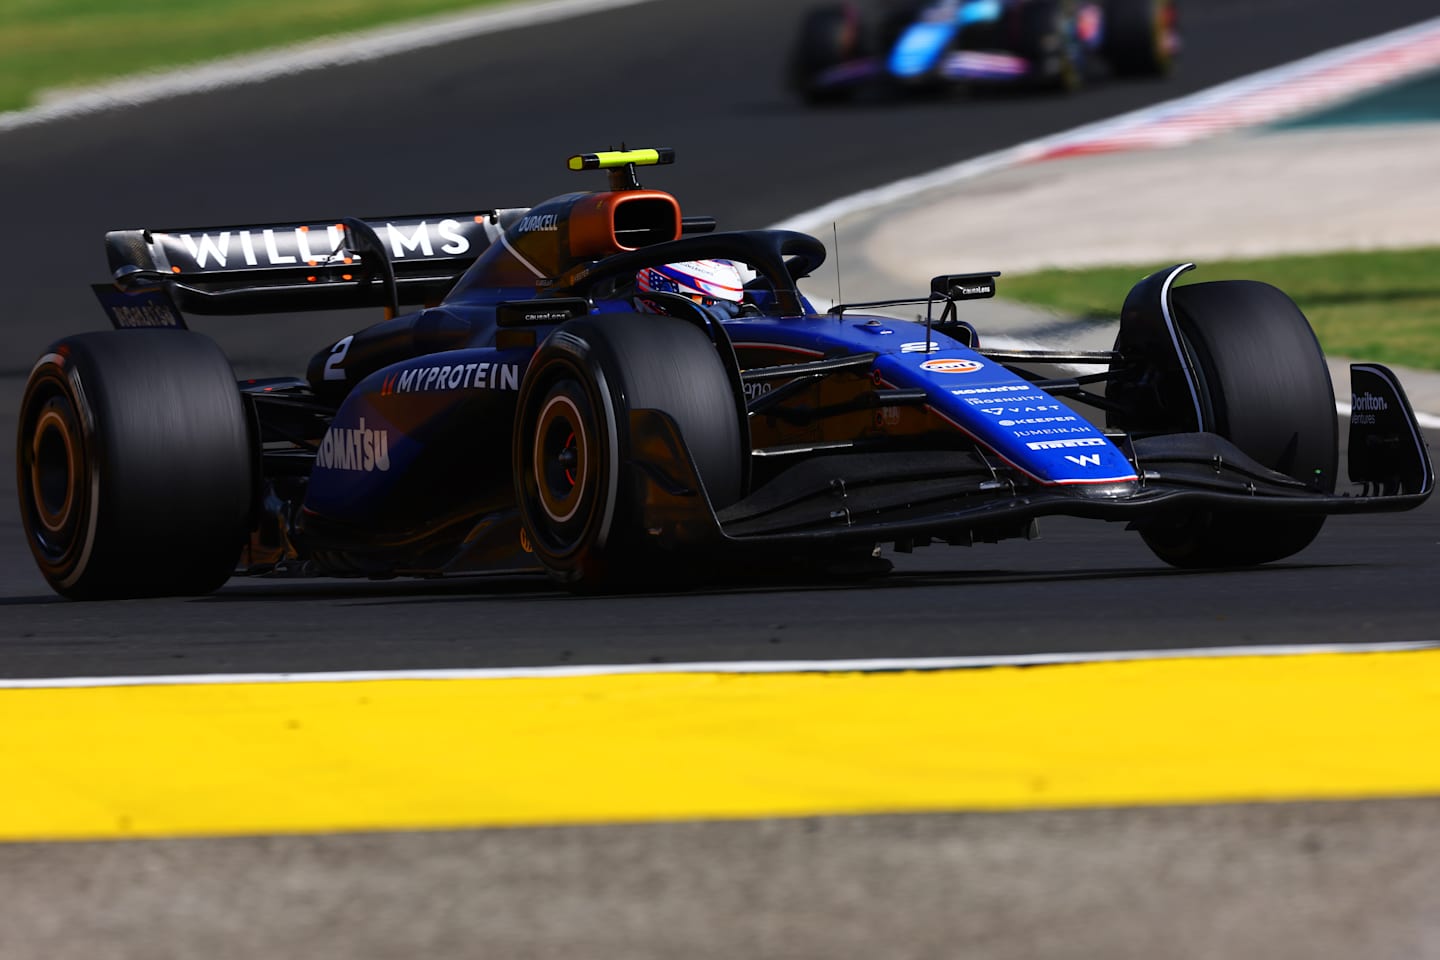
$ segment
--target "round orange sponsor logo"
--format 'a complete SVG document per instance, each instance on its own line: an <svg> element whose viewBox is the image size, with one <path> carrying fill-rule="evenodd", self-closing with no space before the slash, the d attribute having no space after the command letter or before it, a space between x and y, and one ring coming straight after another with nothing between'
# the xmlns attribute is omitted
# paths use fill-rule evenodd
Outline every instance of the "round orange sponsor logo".
<svg viewBox="0 0 1440 960"><path fill-rule="evenodd" d="M980 361L962 358L933 358L923 361L920 365L921 369L932 372L955 374L963 374L972 373L982 369L983 365Z"/></svg>

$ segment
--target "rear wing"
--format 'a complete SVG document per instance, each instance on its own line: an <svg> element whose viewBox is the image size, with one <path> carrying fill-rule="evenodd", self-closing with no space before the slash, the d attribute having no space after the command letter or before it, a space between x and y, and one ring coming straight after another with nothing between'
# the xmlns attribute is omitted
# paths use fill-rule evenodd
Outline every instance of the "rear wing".
<svg viewBox="0 0 1440 960"><path fill-rule="evenodd" d="M157 294L181 311L199 314L228 315L384 306L394 309L439 301L469 265L530 208L511 208L463 213L193 229L125 230L108 232L105 240L114 284L97 286L96 291L115 324L137 313L116 314L131 297L154 300Z"/></svg>

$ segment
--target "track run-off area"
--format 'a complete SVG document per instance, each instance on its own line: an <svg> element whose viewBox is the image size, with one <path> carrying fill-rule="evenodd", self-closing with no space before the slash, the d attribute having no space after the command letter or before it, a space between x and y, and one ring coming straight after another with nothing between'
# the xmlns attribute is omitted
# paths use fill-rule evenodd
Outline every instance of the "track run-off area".
<svg viewBox="0 0 1440 960"><path fill-rule="evenodd" d="M1440 511L1336 520L1297 558L1253 572L1170 571L1121 528L1067 520L1043 523L1041 541L896 554L891 577L865 583L743 583L690 592L572 598L538 577L419 582L241 581L202 599L70 605L48 595L25 550L9 467L1 471L0 614L0 880L0 956L532 956L1423 956L1440 948L1440 928L1407 893L1434 873L1413 857L1438 850L1440 675L1432 581ZM0 415L12 422L28 364L50 338L103 321L85 285L104 277L104 229L527 204L582 185L560 163L567 154L616 142L675 146L679 162L646 180L732 228L873 214L892 198L1007 164L1133 147L1135 137L1186 138L1224 90L1237 124L1266 122L1252 75L1330 52L1434 17L1428 3L1221 2L1186 7L1183 66L1163 84L1105 83L1072 98L978 97L805 111L780 89L782 56L802 4L701 5L663 0L306 71L0 128L0 200L13 216L0 255L26 282L9 297ZM375 318L344 316L205 321L244 375L288 373L329 339ZM1415 63L1353 87L1411 75Z"/></svg>

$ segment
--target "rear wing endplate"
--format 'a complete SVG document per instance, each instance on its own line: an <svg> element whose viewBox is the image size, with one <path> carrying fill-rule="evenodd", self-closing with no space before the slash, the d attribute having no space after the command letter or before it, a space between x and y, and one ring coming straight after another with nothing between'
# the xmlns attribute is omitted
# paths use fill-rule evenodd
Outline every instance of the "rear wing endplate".
<svg viewBox="0 0 1440 960"><path fill-rule="evenodd" d="M463 213L193 229L135 229L108 232L105 239L115 289L122 295L117 303L102 302L115 324L122 325L117 315L157 324L164 307L146 292L159 289L173 309L199 314L225 315L426 304L440 300L464 270L529 208L510 208ZM138 295L146 297L143 305L130 299Z"/></svg>

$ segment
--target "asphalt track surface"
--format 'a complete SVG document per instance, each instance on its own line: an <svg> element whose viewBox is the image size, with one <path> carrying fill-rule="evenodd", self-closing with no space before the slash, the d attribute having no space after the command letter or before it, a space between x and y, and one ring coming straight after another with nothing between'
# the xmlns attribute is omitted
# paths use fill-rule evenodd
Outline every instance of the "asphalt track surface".
<svg viewBox="0 0 1440 960"><path fill-rule="evenodd" d="M985 97L807 111L779 88L779 66L799 5L659 3L463 42L384 61L10 132L0 151L0 260L8 269L0 417L13 424L22 378L39 350L56 335L104 325L86 285L106 275L101 236L114 227L198 225L519 205L586 184L560 163L571 152L620 141L676 146L680 163L646 178L677 193L688 211L716 214L727 227L757 227L846 193L1174 96L1426 17L1426 2L1214 2L1185 9L1185 59L1175 79L1162 83L1109 83L1073 97ZM1185 574L1167 570L1118 527L1047 520L1042 542L924 551L897 560L899 575L878 589L762 587L688 596L572 599L542 582L368 584L324 581L235 583L210 599L91 606L54 603L27 555L13 505L12 469L0 472L0 596L10 640L0 651L0 674L9 676L421 667L535 663L953 654L1309 640L1429 639L1431 608L1421 583L1435 541L1433 512L1332 521L1319 543L1290 563L1249 574ZM288 373L330 337L371 319L343 315L205 321L198 324L222 341L242 373Z"/></svg>
<svg viewBox="0 0 1440 960"><path fill-rule="evenodd" d="M1425 956L1440 951L1415 890L1435 890L1436 873L1415 851L1438 849L1433 800L1365 804L955 816L350 838L160 843L126 854L119 846L11 847L2 853L7 900L28 923L0 936L4 956L251 956L307 946L309 956L455 955L483 945L494 956L948 956L962 942L973 956ZM1219 0L1186 6L1184 67L1167 83L1109 84L1070 98L983 97L805 111L781 93L778 66L800 4L668 2L455 44L375 63L15 131L0 139L0 263L6 268L0 418L12 424L25 371L50 338L104 323L85 285L104 278L103 230L116 227L200 225L520 205L585 185L559 163L567 154L623 141L677 147L680 163L645 178L730 227L761 226L847 193L1165 99L1434 15L1426 0ZM31 566L16 515L9 459L0 484L0 677L27 677L903 656L1434 639L1433 556L1440 537L1440 505L1407 514L1332 520L1316 544L1291 561L1243 574L1172 572L1120 527L1060 520L1042 523L1043 540L896 556L896 574L879 584L737 585L696 593L574 599L536 578L448 582L237 581L209 599L81 605L55 601ZM244 373L289 372L313 349L365 319L341 317L206 322ZM186 908L197 932L161 946L145 942L146 923L180 922ZM1393 885L1361 908L1336 907L1379 876ZM315 917L360 931L347 950L328 940ZM73 889L78 915L49 917L46 905ZM160 877L196 879L180 901ZM1097 916L1119 902L1136 905L1128 920ZM262 872L273 879L262 893L236 884ZM1251 900L1268 879L1281 901ZM543 916L530 893L556 897Z"/></svg>

